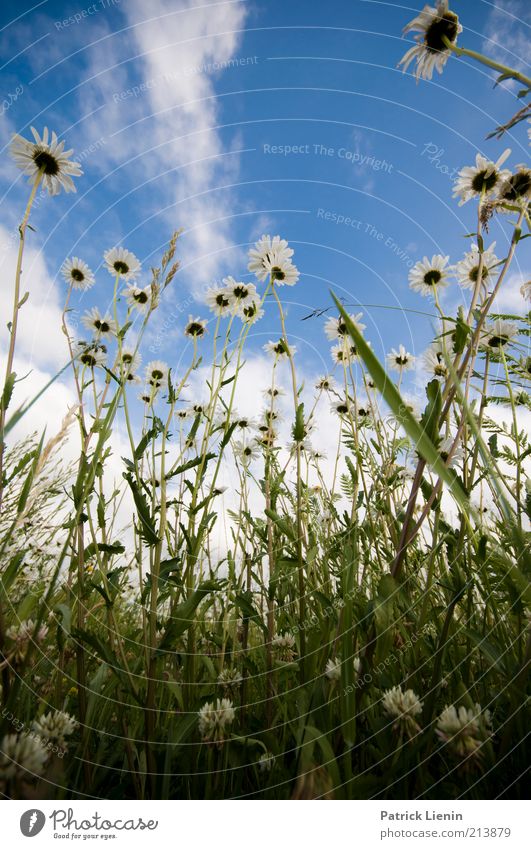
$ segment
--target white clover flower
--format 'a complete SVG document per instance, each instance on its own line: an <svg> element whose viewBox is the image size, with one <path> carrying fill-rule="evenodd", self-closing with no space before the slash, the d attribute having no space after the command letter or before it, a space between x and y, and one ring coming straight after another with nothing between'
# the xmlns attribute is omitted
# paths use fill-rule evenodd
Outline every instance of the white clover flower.
<svg viewBox="0 0 531 849"><path fill-rule="evenodd" d="M263 235L261 238L249 252L249 259L248 270L256 275L259 280L264 281L268 278L272 278L277 285L293 285L297 282L299 275L297 268L293 265L291 258L294 252L289 246L287 241L282 239L278 235L273 237Z"/></svg>
<svg viewBox="0 0 531 849"><path fill-rule="evenodd" d="M238 687L242 681L242 675L238 669L226 667L220 673L217 680L219 685L226 691L229 692Z"/></svg>
<svg viewBox="0 0 531 849"><path fill-rule="evenodd" d="M451 268L447 268L449 260L449 256L433 255L430 261L426 255L422 260L417 262L409 271L409 284L411 289L419 293L423 296L434 295L435 291L448 285Z"/></svg>
<svg viewBox="0 0 531 849"><path fill-rule="evenodd" d="M458 283L465 288L474 289L477 283L478 279L480 259L480 253L476 244L472 244L470 251L466 253L464 258L455 265L455 272ZM494 253L495 242L490 247L483 252L481 279L483 285L488 286L494 282L497 268L499 260Z"/></svg>
<svg viewBox="0 0 531 849"><path fill-rule="evenodd" d="M167 385L169 370L168 365L162 361L156 360L148 363L145 369L146 381L149 385L157 390L163 385Z"/></svg>
<svg viewBox="0 0 531 849"><path fill-rule="evenodd" d="M32 728L44 741L48 741L59 746L64 749L66 748L66 738L72 735L78 726L78 722L70 714L60 711L56 711L53 713L49 712L32 723Z"/></svg>
<svg viewBox="0 0 531 849"><path fill-rule="evenodd" d="M434 342L423 355L423 359L425 367L429 373L430 377L434 377L441 381L446 379L448 376L448 372L443 351L444 351L443 346L438 342Z"/></svg>
<svg viewBox="0 0 531 849"><path fill-rule="evenodd" d="M325 669L325 674L328 679L332 681L339 681L341 677L341 658L330 659L327 662Z"/></svg>
<svg viewBox="0 0 531 849"><path fill-rule="evenodd" d="M38 181L41 175L43 184L50 195L57 195L63 187L65 192L76 191L72 178L83 174L80 163L71 161L73 150L64 151L65 141L59 142L56 133L52 131L50 141L48 141L48 128L45 127L41 138L35 129L30 127L35 141L31 142L15 133L10 146L10 153L18 168L28 175L32 184Z"/></svg>
<svg viewBox="0 0 531 849"><path fill-rule="evenodd" d="M516 337L518 333L518 327L515 323L502 319L497 319L485 327L482 332L480 342L481 345L485 350L496 353L500 351Z"/></svg>
<svg viewBox="0 0 531 849"><path fill-rule="evenodd" d="M48 758L48 752L40 741L27 732L20 734L12 734L4 736L0 748L0 779L7 780L18 778L38 777L43 774Z"/></svg>
<svg viewBox="0 0 531 849"><path fill-rule="evenodd" d="M336 317L330 317L325 324L325 333L328 339L332 341L338 339L349 338L349 334L347 326L343 317L341 316ZM364 313L360 313L354 314L350 314L349 317L352 322L361 333L367 326L359 321Z"/></svg>
<svg viewBox="0 0 531 849"><path fill-rule="evenodd" d="M64 262L61 268L61 273L66 282L74 289L82 291L86 291L91 288L95 281L94 274L86 263L77 257L72 257Z"/></svg>
<svg viewBox="0 0 531 849"><path fill-rule="evenodd" d="M195 338L199 338L203 336L206 332L207 320L203 320L198 317L194 317L191 315L189 315L189 319L184 331L185 336Z"/></svg>
<svg viewBox="0 0 531 849"><path fill-rule="evenodd" d="M296 643L293 635L288 633L283 633L273 637L271 644L272 649L278 653L279 657L285 661L291 661L295 655L295 647Z"/></svg>
<svg viewBox="0 0 531 849"><path fill-rule="evenodd" d="M102 316L98 308L94 307L86 312L82 318L82 323L97 339L104 338L108 339L117 335L117 327L115 322L108 313Z"/></svg>
<svg viewBox="0 0 531 849"><path fill-rule="evenodd" d="M130 284L124 292L125 298L127 303L130 308L136 308L140 313L144 313L150 308L152 294L150 285L144 288L140 288Z"/></svg>
<svg viewBox="0 0 531 849"><path fill-rule="evenodd" d="M294 355L297 350L295 346L289 346L286 340L281 338L276 342L270 341L263 346L263 350L279 359L290 358Z"/></svg>
<svg viewBox="0 0 531 849"><path fill-rule="evenodd" d="M141 264L137 257L131 252L124 248L115 247L104 252L104 259L109 273L114 276L118 275L125 280L135 279L141 268Z"/></svg>
<svg viewBox="0 0 531 849"><path fill-rule="evenodd" d="M275 758L273 754L267 751L262 753L259 757L257 762L259 771L263 773L270 772L274 766Z"/></svg>
<svg viewBox="0 0 531 849"><path fill-rule="evenodd" d="M455 705L447 706L437 719L436 730L437 737L458 757L465 758L479 756L481 744L490 738L492 733L490 713L482 710L480 705L476 704L474 709L468 709L462 706L457 709Z"/></svg>
<svg viewBox="0 0 531 849"><path fill-rule="evenodd" d="M215 703L207 703L202 707L198 713L199 719L199 731L204 742L214 742L219 744L226 738L229 727L233 722L235 718L235 713L232 702L228 699L225 698L221 699L217 699Z"/></svg>
<svg viewBox="0 0 531 849"><path fill-rule="evenodd" d="M237 459L245 465L249 464L260 457L260 453L256 444L250 443L245 443L241 441L236 441L234 444L234 453Z"/></svg>
<svg viewBox="0 0 531 849"><path fill-rule="evenodd" d="M233 304L232 305L231 293L228 287L211 288L206 292L205 302L208 307L216 316L221 317L231 312Z"/></svg>
<svg viewBox="0 0 531 849"><path fill-rule="evenodd" d="M82 340L76 342L74 350L74 358L78 360L82 365L90 368L94 368L105 364L107 356L107 349L105 345L96 342L88 343Z"/></svg>
<svg viewBox="0 0 531 849"><path fill-rule="evenodd" d="M400 372L411 370L415 364L415 357L407 351L404 346L400 343L398 350L392 348L386 358L388 366L391 370Z"/></svg>
<svg viewBox="0 0 531 849"><path fill-rule="evenodd" d="M466 166L459 171L457 179L454 184L453 194L454 198L460 197L459 206L474 198L482 196L487 199L496 195L500 186L512 173L506 169L501 171L501 167L511 153L510 149L506 149L496 162L487 159L478 152L475 166Z"/></svg>
<svg viewBox="0 0 531 849"><path fill-rule="evenodd" d="M439 0L435 8L427 5L404 29L404 34L415 30L419 33L414 38L418 43L413 47L409 49L399 63L405 72L412 62L416 61L417 65L415 74L417 81L422 78L431 80L435 69L441 74L451 52L443 40L445 38L452 43L456 43L458 34L462 31L458 16L448 9L448 0Z"/></svg>
<svg viewBox="0 0 531 849"><path fill-rule="evenodd" d="M22 659L30 642L34 640L38 643L42 643L45 639L49 630L47 625L41 624L36 634L34 636L35 626L34 622L31 618L26 620L22 620L17 624L11 626L5 631L6 638L14 643L14 651L17 659Z"/></svg>
<svg viewBox="0 0 531 849"><path fill-rule="evenodd" d="M386 714L395 719L394 728L403 727L410 736L421 730L415 718L421 714L423 704L413 690L409 689L403 692L400 686L396 686L385 692L381 703Z"/></svg>

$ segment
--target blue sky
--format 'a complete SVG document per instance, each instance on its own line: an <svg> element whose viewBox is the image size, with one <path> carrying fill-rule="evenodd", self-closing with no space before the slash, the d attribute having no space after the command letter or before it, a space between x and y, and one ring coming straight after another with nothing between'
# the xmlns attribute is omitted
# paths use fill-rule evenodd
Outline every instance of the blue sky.
<svg viewBox="0 0 531 849"><path fill-rule="evenodd" d="M343 2L233 2L105 0L71 2L4 0L1 13L0 52L4 109L0 142L4 149L13 131L28 135L30 125L54 128L82 160L85 175L77 181L78 194L42 199L33 213L28 277L38 279L24 351L31 365L51 374L61 361L60 340L46 344L65 292L58 270L66 256L79 255L97 270L105 248L121 243L141 257L147 283L149 267L158 259L173 229L185 229L179 251L183 264L156 319L148 342L157 356L177 361L184 346L182 331L188 312L207 315L200 298L205 285L228 274L247 280L246 250L261 233L280 233L294 247L301 278L296 288L281 290L288 307L288 330L309 373L329 369L328 344L322 332L323 320L300 321L313 309L330 306L330 287L364 312L368 335L379 355L400 343L419 354L431 339L430 303L408 289L408 268L425 254L441 253L460 260L476 216L472 202L460 208L452 198L453 175L480 151L494 159L511 146L510 166L527 159L527 134L522 124L500 141L484 139L488 132L518 109L515 86L494 88L489 70L452 57L441 77L418 84L395 67L409 45L400 32L422 5L366 0ZM531 19L525 0L457 0L453 6L465 28L459 43L524 68ZM12 255L13 235L27 195L27 185L5 155L0 168L2 255ZM100 268L97 286L75 303L77 310L108 304L110 277ZM251 351L279 332L273 307L251 335ZM512 306L519 278L528 279L527 246L514 267L506 304ZM499 256L504 256L510 227L504 219L490 228ZM461 300L457 284L445 295L449 309Z"/></svg>

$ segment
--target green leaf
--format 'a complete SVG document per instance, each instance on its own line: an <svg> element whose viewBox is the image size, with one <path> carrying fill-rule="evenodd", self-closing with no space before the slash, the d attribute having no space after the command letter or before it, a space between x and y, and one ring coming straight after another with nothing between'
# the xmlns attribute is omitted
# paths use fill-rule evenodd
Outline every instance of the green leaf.
<svg viewBox="0 0 531 849"><path fill-rule="evenodd" d="M175 650L177 640L195 621L194 614L198 606L205 596L212 592L219 590L223 583L222 581L210 580L199 585L184 602L174 607L171 612L171 617L164 634L158 647L158 651L162 652Z"/></svg>
<svg viewBox="0 0 531 849"><path fill-rule="evenodd" d="M154 520L150 513L146 498L139 489L131 474L125 473L123 475L130 487L133 495L140 525L139 529L142 536L148 545L156 545L161 541L155 530Z"/></svg>

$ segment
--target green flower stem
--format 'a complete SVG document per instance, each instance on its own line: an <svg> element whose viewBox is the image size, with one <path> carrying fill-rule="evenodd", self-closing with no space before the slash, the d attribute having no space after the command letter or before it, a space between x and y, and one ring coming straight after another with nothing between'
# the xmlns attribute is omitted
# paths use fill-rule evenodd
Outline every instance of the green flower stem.
<svg viewBox="0 0 531 849"><path fill-rule="evenodd" d="M445 36L443 36L443 41L448 49L458 56L466 56L492 69L497 71L501 74L520 82L528 88L531 88L531 79L520 72L495 61L478 52L465 48L457 46L454 42L452 42Z"/></svg>

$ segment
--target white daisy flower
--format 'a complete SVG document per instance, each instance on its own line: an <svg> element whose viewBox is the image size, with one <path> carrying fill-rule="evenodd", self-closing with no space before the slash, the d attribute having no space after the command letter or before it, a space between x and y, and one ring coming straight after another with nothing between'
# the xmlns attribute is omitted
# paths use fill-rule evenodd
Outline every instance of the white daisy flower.
<svg viewBox="0 0 531 849"><path fill-rule="evenodd" d="M442 345L438 342L434 342L423 355L424 366L429 373L430 377L434 377L440 380L445 380L448 376L448 370L446 364Z"/></svg>
<svg viewBox="0 0 531 849"><path fill-rule="evenodd" d="M284 389L280 387L270 387L262 391L262 393L268 402L275 402L278 398L287 395Z"/></svg>
<svg viewBox="0 0 531 849"><path fill-rule="evenodd" d="M230 290L226 287L221 288L211 288L206 292L205 302L209 309L217 316L223 316L232 311L232 303Z"/></svg>
<svg viewBox="0 0 531 849"><path fill-rule="evenodd" d="M332 403L330 407L331 412L341 418L347 416L353 412L352 404L349 400L345 399L341 399Z"/></svg>
<svg viewBox="0 0 531 849"><path fill-rule="evenodd" d="M61 268L61 272L66 282L75 290L85 291L91 288L95 281L94 275L87 264L82 260L77 257L72 257L64 262Z"/></svg>
<svg viewBox="0 0 531 849"><path fill-rule="evenodd" d="M328 375L323 376L318 378L315 384L315 389L319 391L324 391L326 392L335 391L337 386L336 382L333 377Z"/></svg>
<svg viewBox="0 0 531 849"><path fill-rule="evenodd" d="M492 197L498 190L500 186L512 173L506 169L501 171L501 167L510 154L510 149L506 149L496 162L487 159L478 152L475 166L466 166L459 171L457 179L454 184L453 193L454 198L460 197L459 206L476 197L483 196L487 198Z"/></svg>
<svg viewBox="0 0 531 849"><path fill-rule="evenodd" d="M268 431L260 435L255 438L256 444L264 448L268 449L273 448L278 438L278 433L274 429L270 428Z"/></svg>
<svg viewBox="0 0 531 849"><path fill-rule="evenodd" d="M135 373L138 371L141 363L141 355L132 348L124 347L121 353L121 359L125 370Z"/></svg>
<svg viewBox="0 0 531 849"><path fill-rule="evenodd" d="M372 410L370 404L367 402L361 400L356 403L356 415L360 423L369 423L372 418Z"/></svg>
<svg viewBox="0 0 531 849"><path fill-rule="evenodd" d="M298 280L299 272L292 262L293 251L286 240L281 239L278 235L273 237L263 235L261 238L249 252L249 259L248 270L256 275L258 279L264 281L270 277L279 285L294 285Z"/></svg>
<svg viewBox="0 0 531 849"><path fill-rule="evenodd" d="M444 439L443 439L439 446L438 450L443 460L450 468L454 468L460 466L464 459L464 451L462 446L459 442L453 451L451 458L449 459L449 455L455 440L455 437L450 436Z"/></svg>
<svg viewBox="0 0 531 849"><path fill-rule="evenodd" d="M263 346L263 350L271 354L280 359L287 358L291 358L296 352L296 347L288 345L287 341L281 338L276 342L270 341Z"/></svg>
<svg viewBox="0 0 531 849"><path fill-rule="evenodd" d="M480 343L482 347L491 352L498 352L502 349L516 337L518 333L518 327L515 323L502 319L497 319L482 330Z"/></svg>
<svg viewBox="0 0 531 849"><path fill-rule="evenodd" d="M238 313L243 322L250 325L261 319L264 315L264 311L260 306L260 302L258 298L256 298L240 305Z"/></svg>
<svg viewBox="0 0 531 849"><path fill-rule="evenodd" d="M347 326L342 316L336 317L338 318L332 317L327 320L325 324L325 333L328 339L332 341L336 339L342 339L349 336ZM349 317L352 322L359 331L363 331L366 327L360 320L363 314L361 312L357 314L350 314Z"/></svg>
<svg viewBox="0 0 531 849"><path fill-rule="evenodd" d="M12 734L4 736L0 748L0 780L6 781L16 778L26 778L39 776L43 774L49 755L48 751L38 739L26 732L22 734Z"/></svg>
<svg viewBox="0 0 531 849"><path fill-rule="evenodd" d="M415 357L407 351L404 346L400 343L398 350L392 348L386 358L388 366L391 370L401 372L410 370L414 367L415 361Z"/></svg>
<svg viewBox="0 0 531 849"><path fill-rule="evenodd" d="M240 281L236 281L232 276L223 279L223 283L225 284L225 288L230 297L231 303L239 308L248 303L257 299L257 292L256 287L253 283L248 284Z"/></svg>
<svg viewBox="0 0 531 849"><path fill-rule="evenodd" d="M254 443L245 443L242 441L236 441L234 444L234 453L238 460L245 465L249 464L260 457L260 452L257 445Z"/></svg>
<svg viewBox="0 0 531 849"><path fill-rule="evenodd" d="M359 361L359 356L357 348L353 342L345 340L344 341L336 345L331 348L331 355L334 362L347 364Z"/></svg>
<svg viewBox="0 0 531 849"><path fill-rule="evenodd" d="M202 320L198 317L194 317L191 315L189 315L188 323L185 328L184 332L185 336L195 338L199 338L203 336L206 332L207 320Z"/></svg>
<svg viewBox="0 0 531 849"><path fill-rule="evenodd" d="M436 289L442 288L448 285L451 268L447 268L449 260L449 256L433 255L430 261L426 255L423 260L419 261L410 269L409 276L409 284L411 289L418 292L423 296L433 295Z"/></svg>
<svg viewBox="0 0 531 849"><path fill-rule="evenodd" d="M152 293L150 285L144 288L142 288L130 285L124 292L125 298L129 307L131 308L135 308L141 313L145 313L150 306Z"/></svg>
<svg viewBox="0 0 531 849"><path fill-rule="evenodd" d="M439 0L435 8L427 5L404 29L404 34L414 31L419 32L414 38L418 43L413 47L409 49L399 63L405 72L412 62L416 61L417 65L415 74L417 81L422 78L431 80L435 69L441 74L451 52L444 42L443 37L456 44L458 34L462 31L457 15L448 9L448 0Z"/></svg>
<svg viewBox="0 0 531 849"><path fill-rule="evenodd" d="M234 410L232 416L232 420L236 425L237 429L244 431L251 430L256 426L255 420L251 417L239 414Z"/></svg>
<svg viewBox="0 0 531 849"><path fill-rule="evenodd" d="M109 273L114 276L118 275L125 280L134 279L140 270L141 266L140 262L136 256L131 252L124 248L115 247L104 252L104 259Z"/></svg>
<svg viewBox="0 0 531 849"><path fill-rule="evenodd" d="M35 183L42 173L42 182L50 195L57 195L63 187L65 192L76 191L72 178L82 175L81 164L71 161L73 150L64 151L65 141L59 142L56 133L52 131L50 141L48 141L48 128L45 127L41 138L35 129L30 127L35 141L31 142L17 134L13 136L10 147L10 152L18 168L28 175L31 182Z"/></svg>
<svg viewBox="0 0 531 849"><path fill-rule="evenodd" d="M202 707L198 713L199 721L199 731L204 742L211 742L220 743L226 738L227 733L235 718L235 713L233 705L229 699L224 698L222 699L217 699L215 703L207 703Z"/></svg>
<svg viewBox="0 0 531 849"><path fill-rule="evenodd" d="M459 284L465 288L473 289L477 283L479 270L480 258L479 250L477 244L472 244L471 249L460 262L455 265L455 273ZM499 260L494 253L495 242L490 247L483 252L482 270L481 275L483 285L488 286L494 282L497 268Z"/></svg>
<svg viewBox="0 0 531 849"><path fill-rule="evenodd" d="M531 169L523 165L519 165L514 174L508 176L499 188L498 200L513 204L528 206L527 205L531 197Z"/></svg>
<svg viewBox="0 0 531 849"><path fill-rule="evenodd" d="M167 385L168 379L169 369L167 364L161 361L156 360L148 363L145 369L146 381L150 386L158 390L163 385Z"/></svg>
<svg viewBox="0 0 531 849"><path fill-rule="evenodd" d="M96 342L88 343L81 340L76 343L74 353L74 357L84 366L91 368L102 366L106 363L107 353L107 349L105 345Z"/></svg>
<svg viewBox="0 0 531 849"><path fill-rule="evenodd" d="M102 338L110 338L117 335L117 328L115 322L107 312L103 317L98 308L94 307L86 312L82 319L83 324L97 339Z"/></svg>
<svg viewBox="0 0 531 849"><path fill-rule="evenodd" d="M397 720L394 724L395 730L402 726L410 736L420 731L420 727L415 718L421 714L423 704L413 690L409 689L403 692L400 686L396 686L385 692L381 702L384 710L387 715Z"/></svg>
<svg viewBox="0 0 531 849"><path fill-rule="evenodd" d="M464 706L457 708L453 705L446 707L437 719L436 732L437 737L458 757L463 758L479 755L482 742L488 740L492 733L491 728L491 720L489 711L482 711L481 706L477 703L474 709L468 709Z"/></svg>

